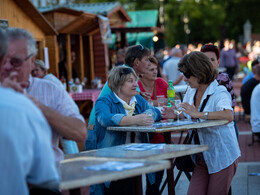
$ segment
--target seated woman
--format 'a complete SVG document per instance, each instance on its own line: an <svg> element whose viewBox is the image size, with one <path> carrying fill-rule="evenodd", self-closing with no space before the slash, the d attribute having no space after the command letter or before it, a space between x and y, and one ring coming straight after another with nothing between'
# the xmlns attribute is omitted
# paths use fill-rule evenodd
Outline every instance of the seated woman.
<svg viewBox="0 0 260 195"><path fill-rule="evenodd" d="M140 125L152 125L156 121L161 120L161 115L159 110L155 108L149 107L153 112L153 117L150 115L144 113L149 105L148 106L147 101L137 94L136 87L137 89L137 76L132 68L124 66L117 66L111 70L110 74L108 78L108 85L111 91L107 96L100 97L96 102L95 106L96 120L94 128L94 131L96 131L97 136L96 144L96 148L102 148L125 144L133 142L144 143L149 143L148 133L135 133L135 136L132 136L133 134L122 132L112 131L108 131L105 129L109 126L117 126ZM133 183L131 178L129 179L121 180L117 182L111 182L110 187L105 189L106 194L133 194L131 190L135 189L131 186Z"/></svg>
<svg viewBox="0 0 260 195"><path fill-rule="evenodd" d="M207 145L209 146L209 150L192 156L195 163L196 164L193 172L188 191L188 195L195 194L227 194L236 171L239 156L241 155L233 124L232 101L231 97L227 90L224 86L219 85L216 79L217 75L217 71L213 66L209 58L203 52L191 52L183 57L179 63L178 68L184 75L184 79L189 85L182 104L183 112L194 118L202 120L210 119L211 120L218 119L229 120L228 124L220 126L197 129L193 138L193 143ZM203 102L205 102L205 107L201 112L199 111L202 106ZM173 111L172 114L174 116Z"/></svg>

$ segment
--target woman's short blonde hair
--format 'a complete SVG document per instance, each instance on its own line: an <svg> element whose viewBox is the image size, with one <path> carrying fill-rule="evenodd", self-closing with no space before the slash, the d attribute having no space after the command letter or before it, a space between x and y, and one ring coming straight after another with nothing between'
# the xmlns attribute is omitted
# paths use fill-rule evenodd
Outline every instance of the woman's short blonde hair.
<svg viewBox="0 0 260 195"><path fill-rule="evenodd" d="M178 65L178 70L183 73L185 77L193 76L197 78L200 85L201 84L209 84L215 80L217 76L218 72L213 66L211 61L210 60L203 52L195 51L185 55L180 61Z"/></svg>
<svg viewBox="0 0 260 195"><path fill-rule="evenodd" d="M137 80L138 78L135 72L132 68L125 66L117 66L112 69L108 77L108 85L111 90L116 93L119 93L120 91L120 89L124 82L129 78L130 74L133 74Z"/></svg>

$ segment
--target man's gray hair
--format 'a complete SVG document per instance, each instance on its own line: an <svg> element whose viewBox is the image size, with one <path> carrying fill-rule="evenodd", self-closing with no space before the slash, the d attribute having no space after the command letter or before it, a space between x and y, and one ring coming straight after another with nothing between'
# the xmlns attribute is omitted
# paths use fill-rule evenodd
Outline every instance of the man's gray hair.
<svg viewBox="0 0 260 195"><path fill-rule="evenodd" d="M13 41L21 39L25 39L27 43L27 51L28 55L34 55L34 57L37 53L36 41L35 40L31 33L24 29L18 28L7 28L7 33L8 39L9 41Z"/></svg>
<svg viewBox="0 0 260 195"><path fill-rule="evenodd" d="M5 55L7 51L8 45L8 44L5 31L4 30L0 28L0 62Z"/></svg>
<svg viewBox="0 0 260 195"><path fill-rule="evenodd" d="M182 50L178 48L174 47L171 51L171 55L177 57L182 57Z"/></svg>

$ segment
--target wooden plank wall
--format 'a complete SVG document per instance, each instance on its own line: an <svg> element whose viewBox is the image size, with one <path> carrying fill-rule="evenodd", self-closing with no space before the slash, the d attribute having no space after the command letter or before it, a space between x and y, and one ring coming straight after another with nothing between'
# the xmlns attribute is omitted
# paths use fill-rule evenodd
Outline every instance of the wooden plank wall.
<svg viewBox="0 0 260 195"><path fill-rule="evenodd" d="M43 31L39 25L33 22L29 16L12 0L0 0L0 19L4 19L8 20L10 28L11 27L23 28L27 30L33 35L37 42L38 47L39 45L37 58L44 60L44 47L49 47L49 52L50 70L53 74L57 74L58 58L58 54L56 49L55 49L57 42L56 36L46 36L45 38L45 35Z"/></svg>
<svg viewBox="0 0 260 195"><path fill-rule="evenodd" d="M47 71L53 74L58 77L58 71L59 55L59 51L57 41L57 36L48 36L44 37L46 38L46 47L48 47L49 61L50 65L50 69Z"/></svg>
<svg viewBox="0 0 260 195"><path fill-rule="evenodd" d="M0 0L0 19L4 19L8 20L9 24L10 27L14 27L23 28L29 31L30 31L37 41L44 41L45 37L44 33L37 24L35 24L27 14L23 12L23 10L12 0Z"/></svg>
<svg viewBox="0 0 260 195"><path fill-rule="evenodd" d="M70 23L78 17L79 16L76 16L70 15L66 13L52 12L51 13L47 13L43 15L46 17L46 18L57 31L63 27Z"/></svg>
<svg viewBox="0 0 260 195"><path fill-rule="evenodd" d="M102 81L102 83L105 83L107 79L107 75L109 63L106 59L108 56L108 50L104 47L108 47L102 43L102 41L101 37L100 32L94 35L93 36L93 40L94 58L94 68L95 76L97 77L101 77Z"/></svg>

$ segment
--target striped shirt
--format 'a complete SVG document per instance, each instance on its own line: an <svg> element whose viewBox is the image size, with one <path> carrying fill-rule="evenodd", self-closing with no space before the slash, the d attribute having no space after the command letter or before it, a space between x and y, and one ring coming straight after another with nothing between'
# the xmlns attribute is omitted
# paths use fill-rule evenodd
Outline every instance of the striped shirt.
<svg viewBox="0 0 260 195"><path fill-rule="evenodd" d="M17 194L25 195L29 194L27 184L27 182L42 187L54 187L58 188L59 176L56 167L55 159L51 144L51 130L45 118L38 108L27 98L24 95L17 93L10 89L0 87L0 157L1 161L0 166L0 195Z"/></svg>
<svg viewBox="0 0 260 195"><path fill-rule="evenodd" d="M29 80L30 84L29 88L27 88L26 92L33 97L46 106L51 108L57 112L65 116L68 116L80 119L81 121L85 123L84 119L80 114L76 104L75 103L64 89L60 88L50 81L49 81L42 79L30 77ZM52 144L55 154L56 160L58 161L63 159L64 155L61 149L58 147L59 143L60 134L52 128Z"/></svg>

